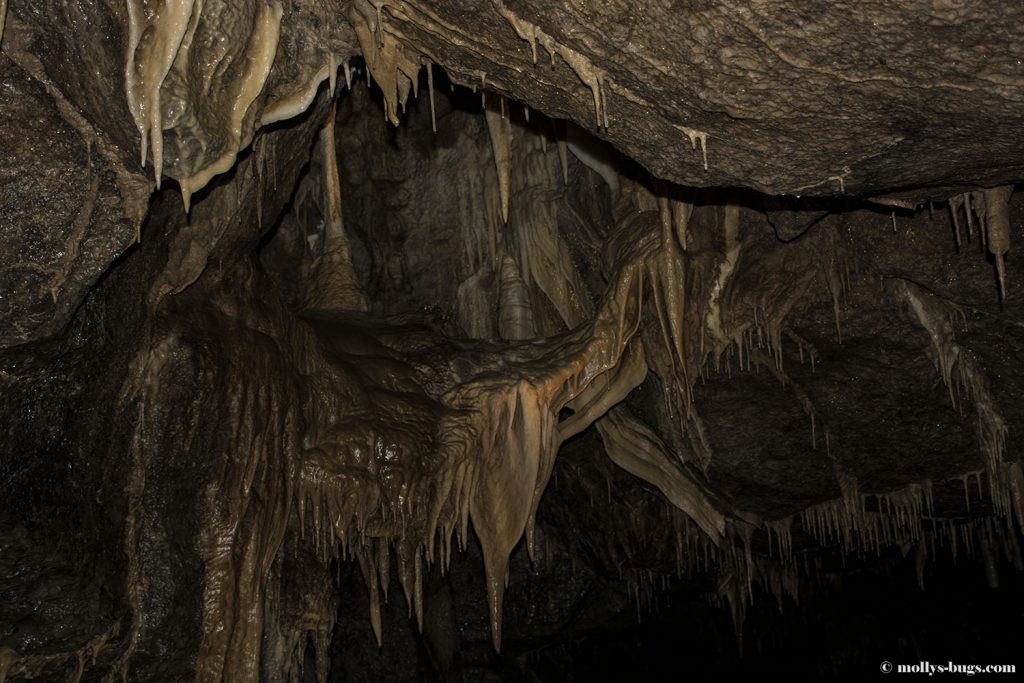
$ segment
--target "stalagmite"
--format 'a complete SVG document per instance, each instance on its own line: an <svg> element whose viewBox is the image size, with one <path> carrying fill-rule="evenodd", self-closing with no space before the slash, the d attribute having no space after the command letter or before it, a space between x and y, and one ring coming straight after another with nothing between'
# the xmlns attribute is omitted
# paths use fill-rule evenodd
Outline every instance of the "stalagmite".
<svg viewBox="0 0 1024 683"><path fill-rule="evenodd" d="M508 223L511 186L512 154L512 127L510 118L503 115L501 111L485 108L484 113L492 145L500 198L502 218L504 222Z"/></svg>
<svg viewBox="0 0 1024 683"><path fill-rule="evenodd" d="M1001 297L1004 301L1006 297L1005 278L1005 256L1010 247L1010 225L1008 207L1008 203L1014 187L1009 185L984 190L984 204L986 208L985 219L987 230L988 251L995 257Z"/></svg>

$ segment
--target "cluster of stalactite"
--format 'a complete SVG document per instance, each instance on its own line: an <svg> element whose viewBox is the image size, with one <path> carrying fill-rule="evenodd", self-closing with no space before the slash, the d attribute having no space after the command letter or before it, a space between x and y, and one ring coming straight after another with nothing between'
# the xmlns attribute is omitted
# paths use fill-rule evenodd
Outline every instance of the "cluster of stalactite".
<svg viewBox="0 0 1024 683"><path fill-rule="evenodd" d="M394 570L415 620L423 624L423 579L428 565L449 566L454 549L471 542L470 528L483 549L492 640L500 648L502 603L510 553L524 537L533 554L537 509L562 443L594 425L613 462L656 487L670 504L679 577L702 569L720 576L715 597L729 603L739 633L756 584L777 597L797 599L802 560L792 545L792 518L767 520L720 504L699 478L713 459L693 397L700 379L713 372L764 368L792 391L807 417L808 448L828 449L807 394L785 374L782 345L792 343L813 363L816 351L786 325L794 313L817 302L831 304L839 334L842 296L850 284L845 253L837 235L821 230L791 244L756 242L757 213L720 193L692 191L618 174L611 151L571 123L552 121L493 96L481 106L491 148L479 163L477 215L460 240L464 266L455 307L463 339L453 340L414 317L375 317L355 274L343 214L333 107L319 130L309 176L298 182L292 205L322 222L307 235L311 253L299 305L289 308L252 254L211 276L210 256L237 226L199 213L173 244L167 269L150 287L148 336L131 369L119 410L135 425L126 530L127 596L133 617L114 669L126 677L151 608L144 552L147 470L168 452L209 463L195 502L203 578L201 642L196 665L198 681L298 680L309 641L314 644L318 681L327 678L327 652L339 601L329 567L342 560L358 561L370 592L370 623L382 639L381 607ZM203 3L130 3L127 100L158 181L165 165L178 181L185 204L216 175L232 168L260 125L294 116L311 105L322 80L335 81L341 61L332 50L305 90L264 94L279 36L282 7L263 3L230 17L245 29L230 30L235 67L213 105L188 99L207 64L192 51L214 27L203 22ZM932 516L928 482L880 495L867 495L836 465L843 497L811 507L799 516L800 527L820 543L858 552L912 544L923 562L939 545L975 547L1021 562L1012 518L1023 521L1024 477L1018 464L1003 461L1006 426L979 363L955 338L955 309L910 281L888 284L930 337L929 350L956 406L973 405L992 500L999 519L957 524ZM358 2L349 11L369 74L384 93L384 116L395 125L418 81L427 57L409 52L384 23L381 4ZM604 293L584 279L551 214L576 162L604 184L614 215L610 226L591 233ZM1003 258L1009 247L1006 187L951 199L954 221L963 207L970 236L976 216L1003 280ZM592 91L597 125L607 127L606 77L585 59L497 4L519 36L565 61ZM256 238L262 232L268 138L262 138L236 177L233 200L253 205ZM670 418L653 429L621 402L653 372ZM642 610L669 575L639 570L626 576ZM49 665L0 650L0 676ZM109 636L65 657L81 668ZM753 533L769 539L769 557L754 556ZM707 140L698 130L682 129L693 146ZM189 404L182 413L168 405L175 397ZM218 187L208 201L213 205L229 191Z"/></svg>

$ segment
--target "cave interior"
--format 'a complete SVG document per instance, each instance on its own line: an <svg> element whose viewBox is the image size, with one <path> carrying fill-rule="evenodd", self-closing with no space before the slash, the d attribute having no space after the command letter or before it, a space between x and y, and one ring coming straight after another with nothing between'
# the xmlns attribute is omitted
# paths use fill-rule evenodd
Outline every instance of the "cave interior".
<svg viewBox="0 0 1024 683"><path fill-rule="evenodd" d="M897 664L1016 665L1024 632L1024 443L1024 273L1011 248L1024 240L1024 7L1018 3L733 0L630 3L623 0L82 0L0 5L0 680L257 682L704 679L782 675L859 680Z"/></svg>

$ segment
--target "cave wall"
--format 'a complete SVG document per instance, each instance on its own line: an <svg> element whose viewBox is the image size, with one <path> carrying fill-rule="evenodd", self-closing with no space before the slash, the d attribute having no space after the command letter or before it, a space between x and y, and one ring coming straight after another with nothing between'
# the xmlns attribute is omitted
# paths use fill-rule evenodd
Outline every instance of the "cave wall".
<svg viewBox="0 0 1024 683"><path fill-rule="evenodd" d="M345 3L84 3L63 7L13 2L0 34L2 279L0 328L4 570L0 677L101 677L108 672L140 680L295 680L300 676L448 676L564 674L584 661L569 646L606 633L638 634L632 620L673 594L741 647L764 640L765 601L799 611L799 595L834 595L814 563L862 560L866 572L943 585L933 563L967 551L990 585L1018 565L1023 480L1017 443L1021 280L1008 246L1021 241L1019 177L1017 42L1012 7L950 3L865 4L852 14L826 3L797 10L767 2L536 7L528 3ZM1001 205L980 191L1003 184ZM86 27L104 40L77 40Z"/></svg>

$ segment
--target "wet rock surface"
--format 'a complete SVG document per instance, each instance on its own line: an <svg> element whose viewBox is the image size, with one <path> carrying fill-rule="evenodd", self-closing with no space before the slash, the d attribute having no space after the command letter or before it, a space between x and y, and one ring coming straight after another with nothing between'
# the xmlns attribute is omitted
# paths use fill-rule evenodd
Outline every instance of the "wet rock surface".
<svg viewBox="0 0 1024 683"><path fill-rule="evenodd" d="M1012 247L1022 242L1020 50L1018 6L932 2L858 4L747 2L665 4L493 2L80 2L65 6L9 2L0 40L0 680L554 680L627 676L642 664L659 676L726 676L782 670L842 678L876 670L880 660L1012 663L1019 636L1023 478L1020 461L1024 281Z"/></svg>

